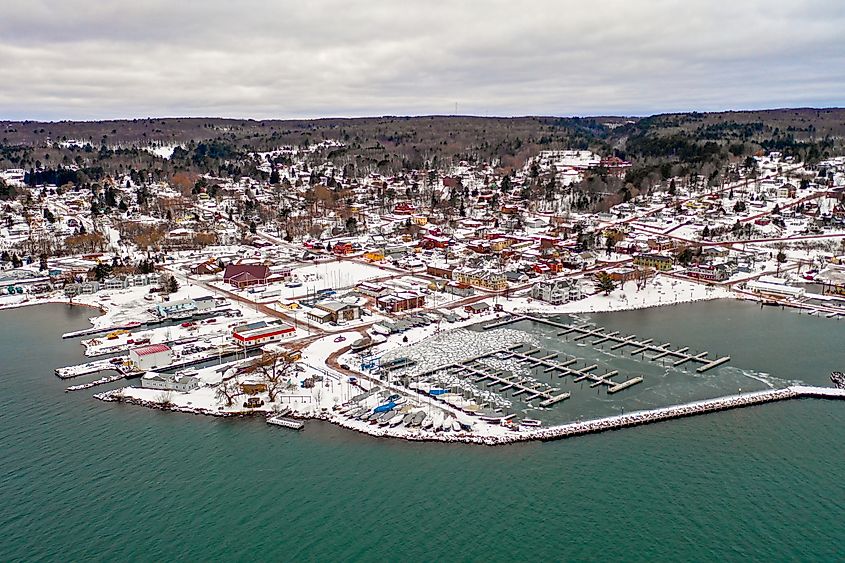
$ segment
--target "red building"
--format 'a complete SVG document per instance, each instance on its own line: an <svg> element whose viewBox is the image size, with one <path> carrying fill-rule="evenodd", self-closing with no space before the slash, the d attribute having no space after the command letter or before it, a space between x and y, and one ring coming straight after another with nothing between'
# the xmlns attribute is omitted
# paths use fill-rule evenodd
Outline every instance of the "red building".
<svg viewBox="0 0 845 563"><path fill-rule="evenodd" d="M224 282L239 288L262 284L266 284L269 276L269 267L265 265L249 264L229 264L224 271Z"/></svg>
<svg viewBox="0 0 845 563"><path fill-rule="evenodd" d="M424 306L425 302L425 297L415 292L409 291L394 293L376 298L376 304L379 309L392 313L399 312Z"/></svg>
<svg viewBox="0 0 845 563"><path fill-rule="evenodd" d="M270 326L254 328L248 328L249 324L244 328L237 328L233 331L232 336L233 342L240 346L246 347L259 346L268 343L278 341L286 337L293 336L295 332L295 328L286 324L276 324Z"/></svg>

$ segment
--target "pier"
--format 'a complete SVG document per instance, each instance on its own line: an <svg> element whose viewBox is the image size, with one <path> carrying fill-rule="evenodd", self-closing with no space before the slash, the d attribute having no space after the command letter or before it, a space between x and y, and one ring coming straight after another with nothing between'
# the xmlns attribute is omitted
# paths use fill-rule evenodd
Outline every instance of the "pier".
<svg viewBox="0 0 845 563"><path fill-rule="evenodd" d="M572 395L568 392L562 392L557 388L530 377L521 377L515 374L507 375L502 369L492 369L488 366L480 364L486 358L501 360L515 359L531 370L542 367L542 374L548 374L552 379L557 371L557 377L572 376L575 382L590 380L592 387L603 385L613 394L643 381L643 377L633 377L621 382L611 379L619 374L618 370L602 374L594 373L598 368L598 364L593 364L580 368L573 366L579 361L576 357L557 362L558 352L549 352L543 353L541 348L532 347L524 350L525 344L518 344L513 346L476 355L467 359L443 365L420 374L419 377L432 377L437 378L437 374L445 374L469 379L476 384L485 383L488 388L493 388L500 393L513 390L512 397L524 395L526 403L540 398L539 407L549 407L567 399Z"/></svg>
<svg viewBox="0 0 845 563"><path fill-rule="evenodd" d="M521 439L533 439L550 440L606 431L670 420L683 417L692 416L798 398L812 398L845 400L845 389L807 386L794 386L778 389L772 389L693 402L685 404L635 412L591 420L570 423L537 431Z"/></svg>
<svg viewBox="0 0 845 563"><path fill-rule="evenodd" d="M528 320L556 328L561 329L557 336L563 336L574 334L572 341L579 341L594 337L590 344L596 346L608 342L613 342L609 350L619 350L627 347L631 348L630 354L634 356L641 355L645 356L646 351L654 354L647 359L653 361L668 358L674 359L673 367L677 367L689 362L694 362L703 364L695 370L702 373L730 361L730 356L726 356L715 359L708 359L709 352L704 352L690 355L688 346L672 350L670 342L658 345L653 343L653 339L638 340L636 335L623 336L618 332L606 333L604 327L592 327L588 325L573 325L561 323L544 318L525 315L513 315L502 320L484 326L484 330L499 327L524 320Z"/></svg>

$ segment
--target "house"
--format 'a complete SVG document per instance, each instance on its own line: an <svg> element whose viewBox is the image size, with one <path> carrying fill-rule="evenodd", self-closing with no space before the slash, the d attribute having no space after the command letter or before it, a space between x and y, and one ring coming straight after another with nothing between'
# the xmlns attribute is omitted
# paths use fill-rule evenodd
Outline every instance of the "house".
<svg viewBox="0 0 845 563"><path fill-rule="evenodd" d="M534 283L530 293L532 298L547 302L553 305L558 305L566 303L570 301L581 299L583 297L580 285L576 280L568 279L553 279L551 280L542 280Z"/></svg>
<svg viewBox="0 0 845 563"><path fill-rule="evenodd" d="M261 284L266 284L269 276L269 267L265 265L255 264L228 264L224 272L224 282L238 288Z"/></svg>
<svg viewBox="0 0 845 563"><path fill-rule="evenodd" d="M787 199L795 198L797 193L797 187L790 183L785 183L778 187L776 191L776 198Z"/></svg>
<svg viewBox="0 0 845 563"><path fill-rule="evenodd" d="M356 290L361 294L366 296L375 298L390 292L388 288L382 285L366 282L361 282L356 286Z"/></svg>
<svg viewBox="0 0 845 563"><path fill-rule="evenodd" d="M130 362L138 369L144 371L169 366L172 360L172 351L166 344L154 344L130 349L129 354Z"/></svg>
<svg viewBox="0 0 845 563"><path fill-rule="evenodd" d="M192 274L201 275L215 274L220 272L221 270L216 260L212 259L191 266L190 270Z"/></svg>
<svg viewBox="0 0 845 563"><path fill-rule="evenodd" d="M650 267L660 271L665 271L673 269L674 260L670 257L662 254L646 253L637 255L634 259L634 264L643 267Z"/></svg>
<svg viewBox="0 0 845 563"><path fill-rule="evenodd" d="M66 284L64 287L65 294L70 297L78 295L90 295L99 291L101 287L99 282L95 281L84 281L86 282Z"/></svg>
<svg viewBox="0 0 845 563"><path fill-rule="evenodd" d="M723 264L715 264L717 265L703 264L694 264L689 266L684 273L690 277L708 281L723 281L729 277L728 268Z"/></svg>
<svg viewBox="0 0 845 563"><path fill-rule="evenodd" d="M465 284L461 284L453 282L449 282L444 286L443 290L444 292L463 297L469 296L474 294L475 292L472 286Z"/></svg>
<svg viewBox="0 0 845 563"><path fill-rule="evenodd" d="M166 390L184 392L189 392L199 387L200 382L198 378L192 375L174 374L161 374L156 372L150 371L141 378L141 386L145 388Z"/></svg>
<svg viewBox="0 0 845 563"><path fill-rule="evenodd" d="M171 318L179 319L192 317L194 314L211 309L215 307L215 300L210 295L196 299L187 299L176 301L161 303L156 307L156 311L159 317L166 319Z"/></svg>
<svg viewBox="0 0 845 563"><path fill-rule="evenodd" d="M614 282L624 282L636 279L638 272L637 268L625 267L618 267L616 268L609 269L605 271Z"/></svg>
<svg viewBox="0 0 845 563"><path fill-rule="evenodd" d="M332 249L332 252L337 255L345 255L349 254L353 252L353 248L350 243L342 242L337 242Z"/></svg>
<svg viewBox="0 0 845 563"><path fill-rule="evenodd" d="M310 319L322 322L330 322L341 323L360 319L362 310L359 305L345 303L338 301L330 300L317 303L307 315Z"/></svg>
<svg viewBox="0 0 845 563"><path fill-rule="evenodd" d="M504 273L506 280L510 283L523 283L528 281L529 279L528 275L523 272L517 271L506 271Z"/></svg>
<svg viewBox="0 0 845 563"><path fill-rule="evenodd" d="M479 314L490 310L490 305L485 300L480 302L471 304L464 307L465 311L472 314Z"/></svg>
<svg viewBox="0 0 845 563"><path fill-rule="evenodd" d="M425 302L425 296L412 291L406 291L389 294L376 299L376 304L379 309L392 313L399 312L424 306Z"/></svg>

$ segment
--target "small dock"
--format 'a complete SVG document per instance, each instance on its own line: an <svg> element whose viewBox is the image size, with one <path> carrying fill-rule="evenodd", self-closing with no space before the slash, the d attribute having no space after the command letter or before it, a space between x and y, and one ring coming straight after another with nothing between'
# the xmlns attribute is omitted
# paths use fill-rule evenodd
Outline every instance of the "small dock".
<svg viewBox="0 0 845 563"><path fill-rule="evenodd" d="M266 422L271 425L283 427L295 430L301 430L304 428L304 424L300 421L295 420L283 417L284 416L276 415L271 417L267 418Z"/></svg>

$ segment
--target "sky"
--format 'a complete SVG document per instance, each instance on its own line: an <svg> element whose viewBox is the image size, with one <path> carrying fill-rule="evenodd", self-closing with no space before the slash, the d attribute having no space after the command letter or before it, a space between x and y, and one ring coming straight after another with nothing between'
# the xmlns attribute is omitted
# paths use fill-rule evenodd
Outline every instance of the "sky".
<svg viewBox="0 0 845 563"><path fill-rule="evenodd" d="M73 120L190 116L268 119L357 116L452 114L511 116L532 115L644 115L663 112L845 105L845 3L841 0L604 0L600 2L561 0L297 0L85 0L0 0L0 119Z"/></svg>

